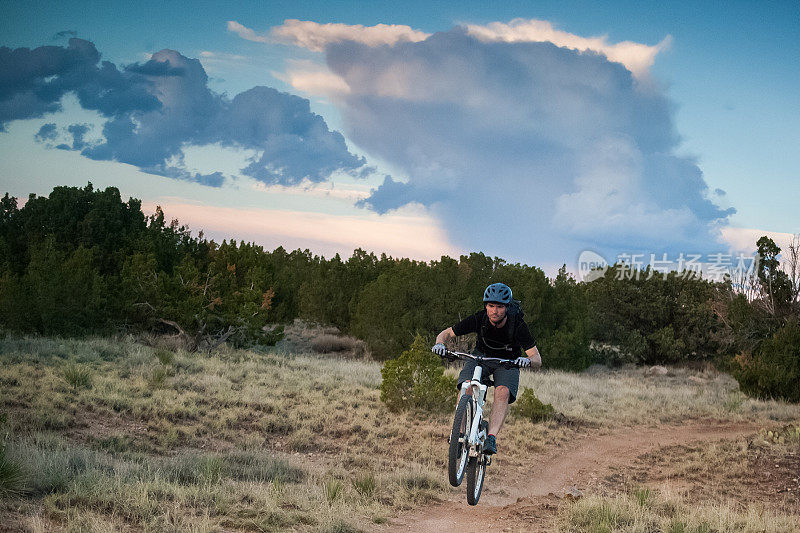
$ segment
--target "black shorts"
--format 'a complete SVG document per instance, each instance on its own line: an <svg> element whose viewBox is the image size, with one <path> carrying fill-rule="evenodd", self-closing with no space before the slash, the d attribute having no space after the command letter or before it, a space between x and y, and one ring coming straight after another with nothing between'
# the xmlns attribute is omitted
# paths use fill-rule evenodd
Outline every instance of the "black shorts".
<svg viewBox="0 0 800 533"><path fill-rule="evenodd" d="M495 387L499 386L503 386L507 387L510 393L509 404L513 403L516 399L519 383L520 370L516 367L509 368L505 367L501 367L499 363L487 362L483 364L484 370L482 375L482 379L493 377ZM472 360L467 360L459 375L457 385L459 389L465 381L471 380L477 363Z"/></svg>

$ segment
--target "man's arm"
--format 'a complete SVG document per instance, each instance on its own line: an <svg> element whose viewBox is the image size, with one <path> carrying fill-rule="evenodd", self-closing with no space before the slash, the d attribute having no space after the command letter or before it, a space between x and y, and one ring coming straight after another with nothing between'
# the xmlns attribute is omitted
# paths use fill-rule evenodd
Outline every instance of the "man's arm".
<svg viewBox="0 0 800 533"><path fill-rule="evenodd" d="M456 336L454 332L452 326L440 332L435 341L438 345L439 343L443 344Z"/></svg>
<svg viewBox="0 0 800 533"><path fill-rule="evenodd" d="M528 349L525 353L527 357L531 360L531 368L540 368L542 365L541 357L538 350L536 346L531 347L533 348Z"/></svg>

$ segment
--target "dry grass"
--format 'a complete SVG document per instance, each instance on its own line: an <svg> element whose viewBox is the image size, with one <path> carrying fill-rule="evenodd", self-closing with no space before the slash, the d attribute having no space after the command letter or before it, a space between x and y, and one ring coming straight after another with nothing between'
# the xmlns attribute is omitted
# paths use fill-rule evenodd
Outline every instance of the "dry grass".
<svg viewBox="0 0 800 533"><path fill-rule="evenodd" d="M278 349L286 353L306 353L311 352L321 354L335 354L343 357L369 360L371 355L365 342L354 337L342 334L336 327L320 325L297 319L293 323L285 328L284 339L279 343Z"/></svg>
<svg viewBox="0 0 800 533"><path fill-rule="evenodd" d="M145 345L132 338L75 340L10 336L0 341L0 407L7 417L0 436L8 432L8 457L26 470L26 496L3 497L0 510L14 515L20 530L179 531L257 530L339 531L368 530L400 511L449 495L444 475L449 414L421 419L389 413L379 401L380 363L346 359L290 351L287 343L265 353L223 349L213 356ZM656 378L645 378L636 371L577 375L556 372L523 374L522 385L532 387L538 397L572 419L606 427L710 416L735 420L800 420L800 408L782 403L743 399L727 377L699 374L704 386L688 379L698 375L687 370ZM503 431L497 469L529 462L532 455L572 438L581 426L550 421L539 425L512 417ZM64 377L72 364L91 376L91 387L75 386Z"/></svg>
<svg viewBox="0 0 800 533"><path fill-rule="evenodd" d="M713 372L697 372L685 368L671 369L666 376L647 376L645 368L631 367L619 370L602 370L591 373L576 374L557 371L535 372L522 372L520 387L531 387L542 402L552 404L558 411L571 418L608 426L672 423L682 423L692 419L713 418L723 420L739 421L743 420L784 422L788 423L800 421L800 406L778 401L767 401L748 398L739 391L738 383L729 375Z"/></svg>
<svg viewBox="0 0 800 533"><path fill-rule="evenodd" d="M628 532L633 533L665 532L670 533L706 533L728 531L755 533L771 532L778 533L800 531L800 517L782 514L754 505L744 509L725 503L698 505L689 498L655 491L638 490L611 498L599 496L590 496L561 508L558 524L559 530L574 533Z"/></svg>
<svg viewBox="0 0 800 533"><path fill-rule="evenodd" d="M312 340L311 347L314 352L323 354L330 353L335 353L358 358L362 358L366 356L367 350L366 344L362 341L353 337L328 334L321 334Z"/></svg>
<svg viewBox="0 0 800 533"><path fill-rule="evenodd" d="M606 488L644 486L656 489L691 494L692 502L711 504L721 499L744 508L756 505L786 514L800 515L800 426L789 426L771 431L763 430L757 434L739 439L669 446L644 455L631 464L621 468L606 479Z"/></svg>
<svg viewBox="0 0 800 533"><path fill-rule="evenodd" d="M415 420L386 412L379 400L380 364L303 355L224 350L214 356L177 352L170 356L129 339L76 341L34 338L8 338L0 342L0 405L7 414L10 457L26 471L27 496L20 500L3 500L2 507L25 508L18 522L32 529L101 530L312 530L353 531L387 519L395 511L428 502L447 494L443 476L446 419ZM73 387L64 377L63 367L79 364L93 375L92 388ZM274 476L275 465L300 476Z"/></svg>

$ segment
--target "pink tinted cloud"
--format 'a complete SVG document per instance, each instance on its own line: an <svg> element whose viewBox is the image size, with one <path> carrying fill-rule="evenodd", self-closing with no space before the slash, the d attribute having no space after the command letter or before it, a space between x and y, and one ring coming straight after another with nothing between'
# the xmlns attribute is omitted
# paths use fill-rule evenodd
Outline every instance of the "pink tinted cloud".
<svg viewBox="0 0 800 533"><path fill-rule="evenodd" d="M257 243L270 250L282 245L286 249L306 248L329 257L336 253L348 257L355 248L362 248L379 254L384 252L392 256L426 260L437 259L444 255L457 256L463 252L451 244L437 222L428 216L420 209L412 207L388 216L382 216L372 213L356 216L285 210L223 207L188 203L184 200L176 198L159 202L168 218L176 218L196 232L202 230L207 238L212 238L218 242L233 239ZM145 203L143 211L152 213L155 209L156 203Z"/></svg>

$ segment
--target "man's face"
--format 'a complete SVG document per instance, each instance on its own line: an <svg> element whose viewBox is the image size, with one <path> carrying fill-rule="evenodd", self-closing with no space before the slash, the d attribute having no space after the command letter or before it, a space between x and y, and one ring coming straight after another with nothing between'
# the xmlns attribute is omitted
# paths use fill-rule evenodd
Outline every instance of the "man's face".
<svg viewBox="0 0 800 533"><path fill-rule="evenodd" d="M506 315L507 310L507 306L504 304L490 302L486 303L487 314L489 319L492 324L497 325L502 322Z"/></svg>

